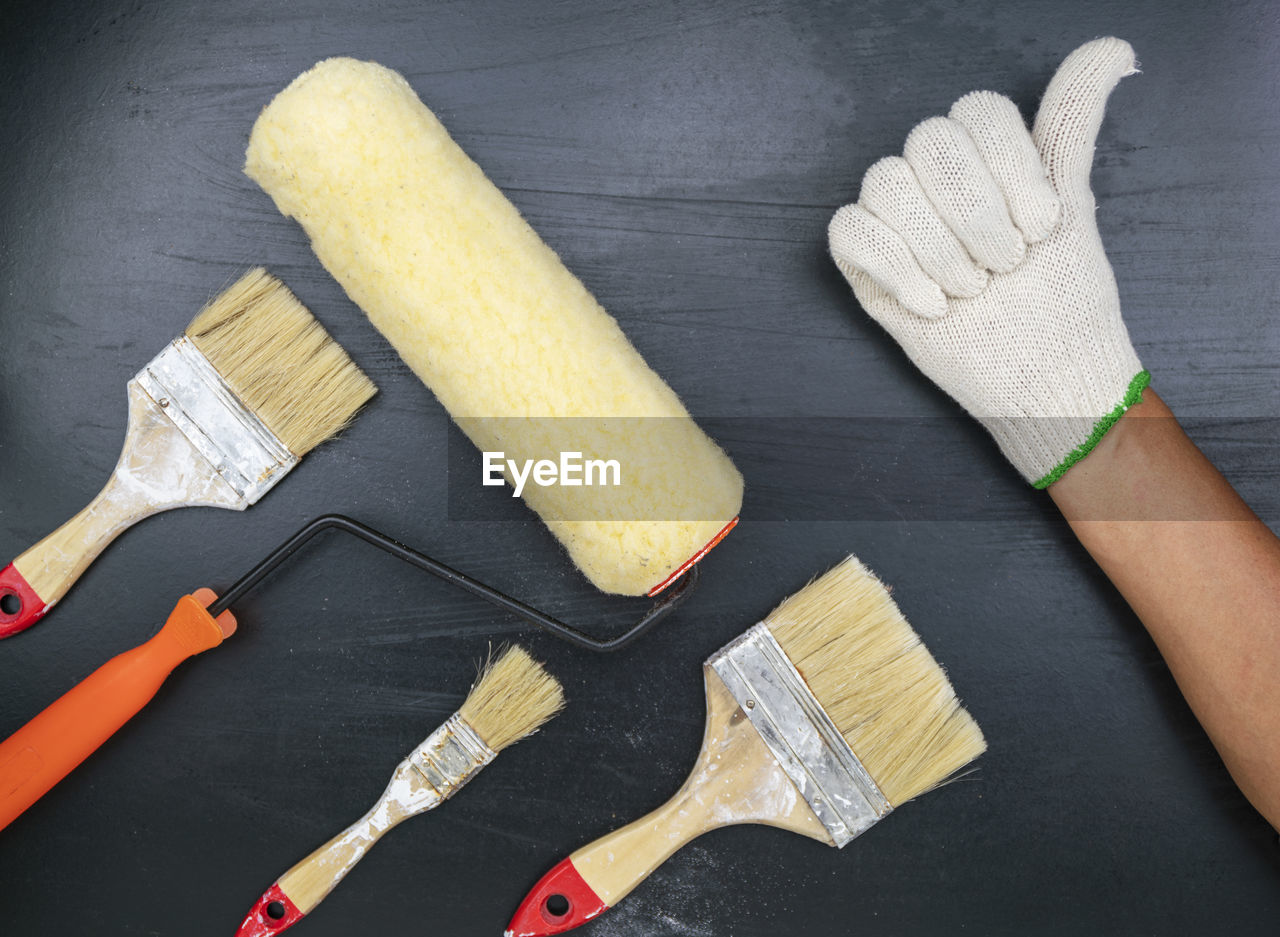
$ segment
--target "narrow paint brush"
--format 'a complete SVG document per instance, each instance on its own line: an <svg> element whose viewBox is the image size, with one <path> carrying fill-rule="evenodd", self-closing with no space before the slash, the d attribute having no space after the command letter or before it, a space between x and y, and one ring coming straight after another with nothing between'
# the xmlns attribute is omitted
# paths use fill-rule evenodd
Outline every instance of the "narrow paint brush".
<svg viewBox="0 0 1280 937"><path fill-rule="evenodd" d="M615 905L681 846L711 829L742 823L760 823L783 828L841 847L907 800L932 789L986 750L980 728L960 705L947 678L895 605L884 586L852 556L777 607L770 615L705 662L707 721L702 748L693 772L674 798L648 815L574 852L543 877L525 898L508 927L507 937L542 937L578 927Z"/></svg>
<svg viewBox="0 0 1280 937"><path fill-rule="evenodd" d="M22 631L42 618L109 543L132 524L161 511L184 506L209 506L243 510L258 501L311 449L343 428L377 389L286 287L263 269L256 267L208 304L181 335L128 382L129 421L125 444L109 483L79 514L0 570L0 639Z"/></svg>
<svg viewBox="0 0 1280 937"><path fill-rule="evenodd" d="M506 747L532 733L561 710L564 701L561 685L520 647L512 647L481 674L461 708L401 761L380 800L361 818L288 871L260 897L237 931L237 937L264 937L282 932L314 909L387 831L411 816L433 809L449 798Z"/></svg>

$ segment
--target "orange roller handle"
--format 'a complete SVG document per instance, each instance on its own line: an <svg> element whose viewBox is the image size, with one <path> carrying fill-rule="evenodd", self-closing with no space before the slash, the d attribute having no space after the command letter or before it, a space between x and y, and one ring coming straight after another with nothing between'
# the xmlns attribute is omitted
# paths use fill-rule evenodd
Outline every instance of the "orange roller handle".
<svg viewBox="0 0 1280 937"><path fill-rule="evenodd" d="M181 598L160 631L148 641L109 660L0 744L0 830L8 825L98 748L153 697L173 669L185 659L217 645L235 630L235 621L228 611L215 621L205 609L217 596L207 588Z"/></svg>

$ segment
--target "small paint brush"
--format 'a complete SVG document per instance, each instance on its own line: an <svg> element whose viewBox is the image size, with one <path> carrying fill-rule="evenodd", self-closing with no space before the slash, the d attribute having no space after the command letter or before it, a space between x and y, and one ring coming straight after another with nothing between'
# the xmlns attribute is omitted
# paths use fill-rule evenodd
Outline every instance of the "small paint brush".
<svg viewBox="0 0 1280 937"><path fill-rule="evenodd" d="M380 800L361 818L288 871L260 897L237 931L237 937L265 937L280 933L312 911L386 832L407 818L438 807L498 755L499 751L532 733L561 710L564 701L561 685L520 647L513 647L484 669L461 708L409 754L397 768Z"/></svg>
<svg viewBox="0 0 1280 937"><path fill-rule="evenodd" d="M161 511L184 506L210 506L244 511L282 479L309 450L341 430L377 389L286 287L260 267L253 269L208 304L181 335L127 383L129 415L125 445L108 484L79 514L0 570L0 639L24 630L42 618L109 543L132 524Z"/></svg>
<svg viewBox="0 0 1280 937"><path fill-rule="evenodd" d="M887 589L852 556L793 596L704 664L708 716L703 745L693 772L677 794L654 812L574 852L543 877L525 898L510 923L506 937L543 937L578 927L615 905L681 846L711 829L742 823L762 823L789 830L841 847L906 801L938 785L986 749L979 727L960 705L947 678L889 596Z"/></svg>

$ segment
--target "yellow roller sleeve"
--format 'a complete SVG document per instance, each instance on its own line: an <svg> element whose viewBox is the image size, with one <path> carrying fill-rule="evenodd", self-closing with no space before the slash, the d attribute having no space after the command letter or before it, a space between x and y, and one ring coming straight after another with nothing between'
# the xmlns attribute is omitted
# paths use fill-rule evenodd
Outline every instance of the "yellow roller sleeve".
<svg viewBox="0 0 1280 937"><path fill-rule="evenodd" d="M518 464L576 451L585 460L617 461L620 478L616 486L523 485L522 496L547 524L585 575L603 591L628 594L651 593L697 556L737 517L744 483L728 457L693 423L677 396L643 360L616 323L452 138L399 74L374 63L339 58L323 61L294 80L259 116L249 141L245 171L306 231L320 260L481 450L502 453Z"/></svg>

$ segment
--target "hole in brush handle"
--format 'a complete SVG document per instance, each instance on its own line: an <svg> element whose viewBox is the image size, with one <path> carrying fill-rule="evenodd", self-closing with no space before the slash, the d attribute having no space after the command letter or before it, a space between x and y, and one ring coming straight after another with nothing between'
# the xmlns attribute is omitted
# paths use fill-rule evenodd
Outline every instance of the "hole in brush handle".
<svg viewBox="0 0 1280 937"><path fill-rule="evenodd" d="M260 897L243 921L236 933L236 937L269 937L287 929L304 917L303 913L288 896L277 882Z"/></svg>
<svg viewBox="0 0 1280 937"><path fill-rule="evenodd" d="M548 923L555 924L561 923L567 918L573 907L572 902L564 895L556 893L549 896L545 899L543 906L543 916L547 919Z"/></svg>
<svg viewBox="0 0 1280 937"><path fill-rule="evenodd" d="M605 912L609 907L580 874L570 858L565 858L542 877L525 896L508 925L507 933L513 937L545 937L577 928Z"/></svg>
<svg viewBox="0 0 1280 937"><path fill-rule="evenodd" d="M12 562L11 563L0 570L0 638L7 637L27 629L42 619L48 606Z"/></svg>

